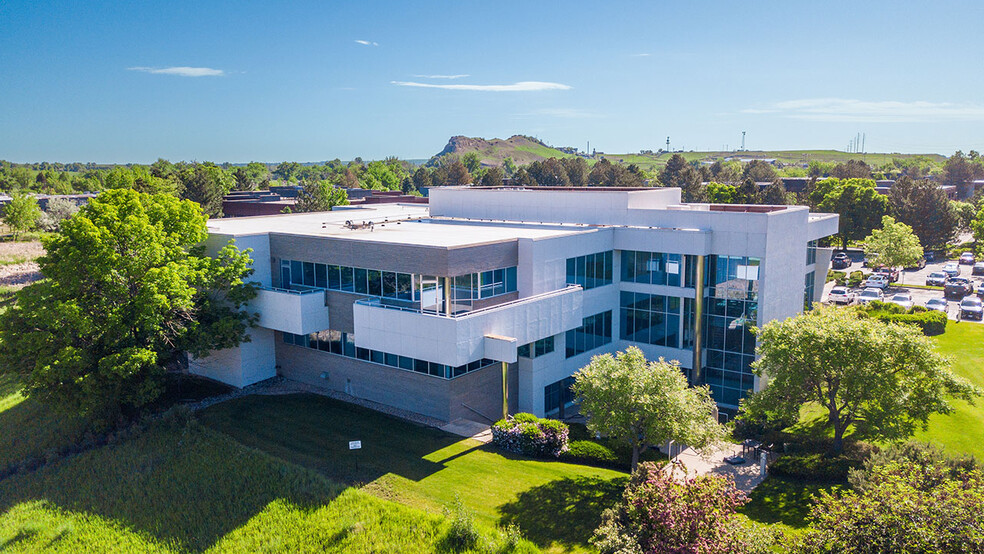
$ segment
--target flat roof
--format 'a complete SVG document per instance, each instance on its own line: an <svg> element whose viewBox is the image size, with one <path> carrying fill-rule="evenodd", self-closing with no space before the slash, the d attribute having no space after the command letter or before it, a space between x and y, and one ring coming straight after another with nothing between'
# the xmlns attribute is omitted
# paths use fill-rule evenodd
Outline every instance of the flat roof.
<svg viewBox="0 0 984 554"><path fill-rule="evenodd" d="M574 224L542 224L518 222L490 221L457 218L429 217L427 205L389 204L378 204L353 207L337 208L330 212L321 212L209 220L208 225L209 232L236 236L271 233L319 237L332 237L371 242L443 247L457 247L524 238L539 239L593 231L597 226Z"/></svg>

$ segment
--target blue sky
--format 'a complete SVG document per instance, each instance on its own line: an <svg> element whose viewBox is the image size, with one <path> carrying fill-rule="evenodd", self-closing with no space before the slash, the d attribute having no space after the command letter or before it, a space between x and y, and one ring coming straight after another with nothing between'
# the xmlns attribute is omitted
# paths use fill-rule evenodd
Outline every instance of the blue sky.
<svg viewBox="0 0 984 554"><path fill-rule="evenodd" d="M265 161L398 157L427 158L442 149L450 135L496 137L527 133L550 143L621 153L663 147L668 135L674 148L707 150L738 146L744 129L749 149L845 148L857 132L865 132L867 151L932 152L984 149L984 72L981 68L983 3L977 2L475 2L167 2L28 2L0 1L0 160L37 161L149 162L161 156L172 160Z"/></svg>

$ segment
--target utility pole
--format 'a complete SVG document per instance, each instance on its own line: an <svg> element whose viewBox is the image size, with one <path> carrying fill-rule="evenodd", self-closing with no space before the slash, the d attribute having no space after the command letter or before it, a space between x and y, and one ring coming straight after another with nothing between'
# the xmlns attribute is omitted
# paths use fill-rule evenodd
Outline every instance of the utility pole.
<svg viewBox="0 0 984 554"><path fill-rule="evenodd" d="M667 136L666 143L666 151L669 152L670 150L670 138L671 137Z"/></svg>
<svg viewBox="0 0 984 554"><path fill-rule="evenodd" d="M742 131L742 136L741 151L745 151L745 138L746 132L744 131Z"/></svg>

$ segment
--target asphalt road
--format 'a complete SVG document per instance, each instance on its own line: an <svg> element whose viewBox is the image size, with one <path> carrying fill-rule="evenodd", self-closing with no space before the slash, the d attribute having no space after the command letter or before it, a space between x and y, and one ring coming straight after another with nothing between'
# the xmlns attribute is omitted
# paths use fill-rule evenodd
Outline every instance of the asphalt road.
<svg viewBox="0 0 984 554"><path fill-rule="evenodd" d="M925 268L917 270L903 270L900 275L900 283L896 283L889 287L885 291L886 300L898 292L909 292L912 296L914 304L924 306L931 298L944 298L943 291L921 289L917 288L906 288L905 283L924 285L926 278L930 273L942 271L942 267L946 262L955 260L945 260L927 265ZM979 287L984 286L984 276L971 276L972 265L959 265L961 277L966 277L974 281L974 288L975 294ZM948 317L955 321L958 312L959 300L953 299L946 299L948 303ZM859 259L853 263L851 267L840 271L851 272L861 270L868 274L871 269L862 267L862 263ZM829 291L835 286L832 281L825 285L822 298L822 302L826 303ZM861 292L864 288L854 288L854 292Z"/></svg>

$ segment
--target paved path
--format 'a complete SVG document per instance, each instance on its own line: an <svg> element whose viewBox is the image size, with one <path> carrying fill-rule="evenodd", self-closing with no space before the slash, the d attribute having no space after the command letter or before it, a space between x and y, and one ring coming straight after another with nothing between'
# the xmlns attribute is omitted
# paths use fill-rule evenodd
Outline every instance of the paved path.
<svg viewBox="0 0 984 554"><path fill-rule="evenodd" d="M491 442L492 438L490 426L485 424L465 419L457 419L440 427L440 429L446 432L460 436L474 439L486 443Z"/></svg>
<svg viewBox="0 0 984 554"><path fill-rule="evenodd" d="M748 493L765 479L760 474L758 461L747 460L743 465L734 465L726 463L723 458L736 454L741 454L742 449L741 445L727 444L720 447L709 454L704 456L689 447L676 457L677 467L685 469L687 477L693 477L699 475L717 475L730 477L734 480L736 488ZM668 471L674 464L667 464Z"/></svg>

